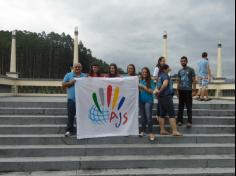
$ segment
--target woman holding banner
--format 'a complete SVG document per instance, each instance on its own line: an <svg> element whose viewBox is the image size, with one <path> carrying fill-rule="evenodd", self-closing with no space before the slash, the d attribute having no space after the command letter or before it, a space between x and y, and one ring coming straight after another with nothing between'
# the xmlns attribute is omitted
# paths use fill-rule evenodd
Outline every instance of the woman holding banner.
<svg viewBox="0 0 236 176"><path fill-rule="evenodd" d="M99 69L99 65L95 63L93 63L90 67L90 71L88 77L102 77L102 76Z"/></svg>
<svg viewBox="0 0 236 176"><path fill-rule="evenodd" d="M127 66L127 70L128 76L137 76L136 71L135 65L134 64L130 64Z"/></svg>
<svg viewBox="0 0 236 176"><path fill-rule="evenodd" d="M111 78L120 77L120 76L118 72L118 68L116 64L113 63L109 65L109 70L108 77Z"/></svg>

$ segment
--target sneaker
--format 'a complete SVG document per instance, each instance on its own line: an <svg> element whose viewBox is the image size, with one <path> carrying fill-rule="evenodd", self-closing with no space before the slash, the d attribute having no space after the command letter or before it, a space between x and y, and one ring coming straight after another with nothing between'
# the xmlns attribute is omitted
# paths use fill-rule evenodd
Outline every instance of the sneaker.
<svg viewBox="0 0 236 176"><path fill-rule="evenodd" d="M141 132L139 135L139 137L144 137L144 132Z"/></svg>
<svg viewBox="0 0 236 176"><path fill-rule="evenodd" d="M187 128L192 128L192 124L190 123L188 123L187 126Z"/></svg>
<svg viewBox="0 0 236 176"><path fill-rule="evenodd" d="M72 136L72 133L68 131L65 133L65 137L69 137Z"/></svg>
<svg viewBox="0 0 236 176"><path fill-rule="evenodd" d="M182 122L178 122L178 126L182 126L184 124Z"/></svg>

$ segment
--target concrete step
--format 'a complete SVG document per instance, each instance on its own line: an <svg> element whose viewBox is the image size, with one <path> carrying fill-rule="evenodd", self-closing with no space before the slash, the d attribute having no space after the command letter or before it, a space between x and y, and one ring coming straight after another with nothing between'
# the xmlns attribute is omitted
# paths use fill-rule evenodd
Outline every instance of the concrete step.
<svg viewBox="0 0 236 176"><path fill-rule="evenodd" d="M37 115L0 115L0 119L2 126L3 124L10 125L20 125L27 124L31 125L35 124L66 124L67 122L67 116L59 116ZM223 117L209 116L194 116L193 119L193 123L197 125L200 124L222 125L231 125L235 124L235 117L231 117L227 116ZM153 120L154 124L157 124L156 116L153 116ZM185 116L184 118L185 122L187 121ZM139 120L141 124L141 119L139 119Z"/></svg>
<svg viewBox="0 0 236 176"><path fill-rule="evenodd" d="M174 168L172 169L142 169L116 170L96 171L87 171L81 170L83 171L78 171L78 176L112 176L110 175L117 176L122 176L126 175L133 176L180 176L220 176L234 176L235 174L235 169L233 168L204 168L206 169L200 168L183 168L177 169L179 168Z"/></svg>
<svg viewBox="0 0 236 176"><path fill-rule="evenodd" d="M12 175L17 174L30 175L37 174L43 176L43 172L30 172L43 170L54 171L63 171L61 172L44 172L44 174L61 176L72 175L86 176L91 175L109 176L114 175L140 175L144 176L149 175L200 176L215 176L219 175L223 176L234 175L235 159L235 102L223 101L200 102L194 101L193 110L193 119L194 125L192 129L188 129L184 126L178 129L185 134L183 137L178 138L170 136L163 136L157 135L157 141L150 142L147 135L142 138L137 136L123 137L115 137L91 139L78 140L74 137L64 138L65 126L67 119L66 98L24 98L14 97L16 98L0 99L0 175ZM157 105L155 104L153 110L153 119L156 123L155 114ZM159 135L159 126L155 124L154 132ZM14 172L27 171L24 173L12 173ZM175 98L175 106L177 110L177 103ZM11 171L11 173L3 173L8 171Z"/></svg>
<svg viewBox="0 0 236 176"><path fill-rule="evenodd" d="M67 103L65 102L37 102L38 101L30 102L21 101L19 102L15 101L11 102L3 101L1 102L0 100L0 107L4 107L21 108L27 107L38 108L65 108L67 107ZM229 107L231 107L230 105Z"/></svg>
<svg viewBox="0 0 236 176"><path fill-rule="evenodd" d="M66 126L64 125L54 125L56 124L50 125L42 125L36 124L38 125L0 125L0 134L63 134L65 131ZM190 129L189 129L183 126L184 127L179 127L179 131L185 134L203 134L228 133L230 134L235 133L235 125L192 125L194 126ZM159 130L159 125L154 125L154 133L159 133L160 129ZM170 127L167 126L167 128L170 132Z"/></svg>
<svg viewBox="0 0 236 176"><path fill-rule="evenodd" d="M0 115L9 115L13 114L18 115L25 115L29 114L34 115L66 115L67 113L67 109L65 108L49 108L31 107L21 107L17 108L7 107L0 107Z"/></svg>
<svg viewBox="0 0 236 176"><path fill-rule="evenodd" d="M67 115L67 109L65 108L36 108L28 107L20 108L4 107L0 107L0 115L30 115L28 114L35 115ZM226 110L220 109L193 109L193 116L235 116L235 109L224 109ZM153 115L156 115L156 111L154 108L153 113ZM186 115L186 111L184 114ZM176 111L177 113L177 108Z"/></svg>
<svg viewBox="0 0 236 176"><path fill-rule="evenodd" d="M33 172L17 172L5 173L1 173L1 176L54 176L105 176L235 176L235 168L180 168L162 169L158 169L152 168L154 169L120 169L114 170L116 169L100 170L85 170L63 171L55 171Z"/></svg>
<svg viewBox="0 0 236 176"><path fill-rule="evenodd" d="M10 102L4 101L0 101L0 107L4 107L21 108L25 107L46 108L65 108L67 107L67 103L65 102L41 102L33 101L35 102L16 101ZM193 109L231 109L235 109L235 105L233 102L229 101L220 103L210 102L202 102L194 101L193 104ZM175 106L177 109L178 105L178 101L175 101ZM157 104L155 101L154 106L155 109L157 105Z"/></svg>
<svg viewBox="0 0 236 176"><path fill-rule="evenodd" d="M67 138L62 134L56 134L52 135L48 134L44 134L35 135L29 134L25 135L19 134L15 134L11 135L0 135L0 145L87 145L110 144L138 144L136 145L143 144L180 144L202 144L206 143L217 144L235 144L235 134L184 134L184 137L178 138L171 136L164 136L156 135L158 139L154 142L150 142L146 136L142 138L136 136L122 137L112 137L92 139L76 140L75 136Z"/></svg>
<svg viewBox="0 0 236 176"><path fill-rule="evenodd" d="M186 168L216 168L220 167L233 168L235 165L235 155L174 155L151 155L145 156L141 155L131 156L119 156L92 156L80 157L76 156L72 157L28 157L6 158L0 158L0 172L15 171L40 171L45 170L56 171L79 170L84 169L88 170L93 169L124 169L131 168L135 169L144 168L183 168L183 166Z"/></svg>
<svg viewBox="0 0 236 176"><path fill-rule="evenodd" d="M171 146L168 144L138 144L140 145L134 144L103 144L101 145L32 145L30 146L26 145L18 146L0 145L0 158L21 157L51 157L56 156L54 157L63 156L98 156L131 155L153 155L151 154L160 155L212 155L216 154L220 155L229 154L235 154L235 144L172 144Z"/></svg>
<svg viewBox="0 0 236 176"><path fill-rule="evenodd" d="M67 122L67 116L59 116L61 115L56 116L40 115L0 115L0 118L1 124L15 125L19 125L23 124L27 125L40 124L66 124ZM230 119L229 121L231 121Z"/></svg>

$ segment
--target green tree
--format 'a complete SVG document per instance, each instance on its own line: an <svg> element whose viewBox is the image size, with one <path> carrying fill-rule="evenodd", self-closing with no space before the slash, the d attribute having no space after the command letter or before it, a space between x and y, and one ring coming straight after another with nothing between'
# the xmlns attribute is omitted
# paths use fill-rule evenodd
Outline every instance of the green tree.
<svg viewBox="0 0 236 176"><path fill-rule="evenodd" d="M66 33L59 34L52 32L48 34L45 32L39 33L35 33L27 31L17 31L16 37L17 61L17 70L20 74L19 76L23 78L39 78L60 79L69 71L71 66L73 62L73 53L74 43L73 38L69 35L64 34ZM11 36L11 31L0 31L0 74L5 74L9 71L10 65ZM108 68L108 64L100 59L98 59L92 55L92 51L84 46L81 41L79 44L79 55L80 61L83 66L83 71L87 73L89 72L90 66L94 61L99 64L103 73L107 73ZM119 70L123 73L123 70Z"/></svg>

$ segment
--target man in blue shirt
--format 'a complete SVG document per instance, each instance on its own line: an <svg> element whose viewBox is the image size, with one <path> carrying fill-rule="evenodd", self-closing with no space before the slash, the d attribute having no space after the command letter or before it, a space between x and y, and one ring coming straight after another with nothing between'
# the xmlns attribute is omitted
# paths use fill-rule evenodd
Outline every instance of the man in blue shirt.
<svg viewBox="0 0 236 176"><path fill-rule="evenodd" d="M75 87L74 85L76 81L75 78L83 77L87 76L83 73L82 72L82 65L79 63L73 65L73 71L70 72L66 74L62 83L62 87L65 89L67 89L67 103L68 119L66 131L65 135L66 137L71 136L74 132L74 124L76 111L75 96Z"/></svg>
<svg viewBox="0 0 236 176"><path fill-rule="evenodd" d="M192 127L192 96L194 96L196 91L196 77L194 69L191 68L187 66L188 62L188 58L184 56L180 59L181 64L183 68L178 72L177 87L177 96L179 97L179 101L178 120L178 125L181 126L182 126L183 122L183 115L184 107L186 104L187 110L188 120L187 127L190 128Z"/></svg>
<svg viewBox="0 0 236 176"><path fill-rule="evenodd" d="M202 101L206 101L210 100L208 96L208 85L211 78L211 72L208 59L208 55L205 51L202 55L202 59L198 62L198 79L200 88L198 92L198 99L200 99Z"/></svg>

